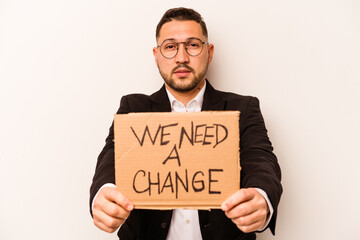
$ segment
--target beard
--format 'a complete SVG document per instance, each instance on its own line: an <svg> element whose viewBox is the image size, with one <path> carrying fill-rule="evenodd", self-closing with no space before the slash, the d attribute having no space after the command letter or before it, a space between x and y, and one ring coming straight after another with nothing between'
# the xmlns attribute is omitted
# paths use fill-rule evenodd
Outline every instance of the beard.
<svg viewBox="0 0 360 240"><path fill-rule="evenodd" d="M180 92L188 92L194 90L201 82L204 78L206 74L208 67L208 63L206 66L202 71L198 74L195 73L194 69L185 64L179 64L178 66L173 69L170 76L167 74L161 71L160 67L159 69L160 75L161 75L165 82L169 87L175 91ZM171 76L173 76L174 72L180 68L185 68L189 70L193 75L194 76L190 79L183 78L177 79L172 78Z"/></svg>

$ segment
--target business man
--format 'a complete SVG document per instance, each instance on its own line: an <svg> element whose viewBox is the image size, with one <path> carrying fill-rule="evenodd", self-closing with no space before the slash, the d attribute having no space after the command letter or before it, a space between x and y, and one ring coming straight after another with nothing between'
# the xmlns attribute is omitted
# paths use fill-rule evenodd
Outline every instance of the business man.
<svg viewBox="0 0 360 240"><path fill-rule="evenodd" d="M176 209L172 211L148 210L135 209L130 200L115 188L114 161L114 138L113 125L110 129L105 146L99 157L91 189L90 204L95 226L107 232L114 232L120 227L118 234L121 240L132 239L166 239L170 240L187 239L210 239L256 239L255 232L264 230L268 227L274 232L278 205L282 191L280 168L271 146L260 110L258 100L253 97L242 96L232 93L221 92L214 89L206 79L206 72L213 58L214 46L208 42L208 37L206 25L199 13L191 9L181 8L167 10L159 23L156 30L157 45L153 50L155 61L160 73L164 80L164 85L161 89L150 96L139 94L133 94L125 96L121 99L120 107L117 114L125 114L131 112L195 112L203 110L237 110L241 111L240 122L240 155L242 169L241 178L241 189L236 192L223 202L221 209L206 211Z"/></svg>

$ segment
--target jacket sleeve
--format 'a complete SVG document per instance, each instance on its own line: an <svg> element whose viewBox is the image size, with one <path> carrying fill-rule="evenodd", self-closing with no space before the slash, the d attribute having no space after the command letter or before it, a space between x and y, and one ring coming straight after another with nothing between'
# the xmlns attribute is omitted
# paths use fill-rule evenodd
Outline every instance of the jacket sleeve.
<svg viewBox="0 0 360 240"><path fill-rule="evenodd" d="M90 212L92 216L92 203L95 196L98 191L104 184L109 183L115 183L115 179L114 156L114 137L113 122L109 130L109 133L105 141L105 145L98 158L96 167L95 172L90 190ZM123 96L120 102L120 107L116 114L125 114L130 112L126 96Z"/></svg>
<svg viewBox="0 0 360 240"><path fill-rule="evenodd" d="M273 153L273 148L267 134L263 117L262 116L259 105L259 101L256 97L251 97L246 109L241 113L240 122L240 162L242 167L241 178L241 187L245 188L254 187L264 190L268 196L274 209L274 213L268 226L269 226L273 234L275 233L275 225L278 205L282 191L281 180L281 171L276 157Z"/></svg>

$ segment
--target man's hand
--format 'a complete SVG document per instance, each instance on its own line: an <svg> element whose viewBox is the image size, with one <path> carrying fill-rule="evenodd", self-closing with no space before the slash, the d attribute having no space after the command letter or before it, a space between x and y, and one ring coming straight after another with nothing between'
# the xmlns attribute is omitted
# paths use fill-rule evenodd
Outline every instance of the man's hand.
<svg viewBox="0 0 360 240"><path fill-rule="evenodd" d="M128 198L127 198L119 191L115 188L111 187L103 187L98 193L94 201L93 214L93 220L95 225L102 230L111 233L117 230L121 224L123 224L130 213L133 209L133 205Z"/></svg>
<svg viewBox="0 0 360 240"><path fill-rule="evenodd" d="M222 203L222 209L225 213L227 217L235 223L239 229L245 233L253 232L262 228L265 223L269 210L267 203L265 199L256 189L252 188L245 188L239 190L232 195Z"/></svg>

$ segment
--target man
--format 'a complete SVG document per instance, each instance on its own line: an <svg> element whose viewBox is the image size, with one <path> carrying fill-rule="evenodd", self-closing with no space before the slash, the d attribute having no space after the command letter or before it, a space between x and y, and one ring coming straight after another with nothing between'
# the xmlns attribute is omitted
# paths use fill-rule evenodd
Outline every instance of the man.
<svg viewBox="0 0 360 240"><path fill-rule="evenodd" d="M223 208L209 211L185 210L162 211L158 210L136 210L130 200L115 188L114 163L113 125L106 140L106 144L99 156L91 190L90 204L95 225L106 232L114 232L120 227L118 234L121 240L132 239L230 239L257 239L254 232L263 230L269 227L274 232L278 205L282 191L280 181L281 175L279 166L267 134L257 98L216 91L205 78L208 67L212 60L214 50L214 46L208 43L208 38L206 26L199 13L191 9L181 8L168 10L158 24L156 32L156 38L158 46L153 49L156 64L165 83L159 91L149 96L138 94L127 95L122 98L117 114L125 114L131 112L149 112L219 110L237 110L241 111L240 124L241 188L221 204Z"/></svg>

